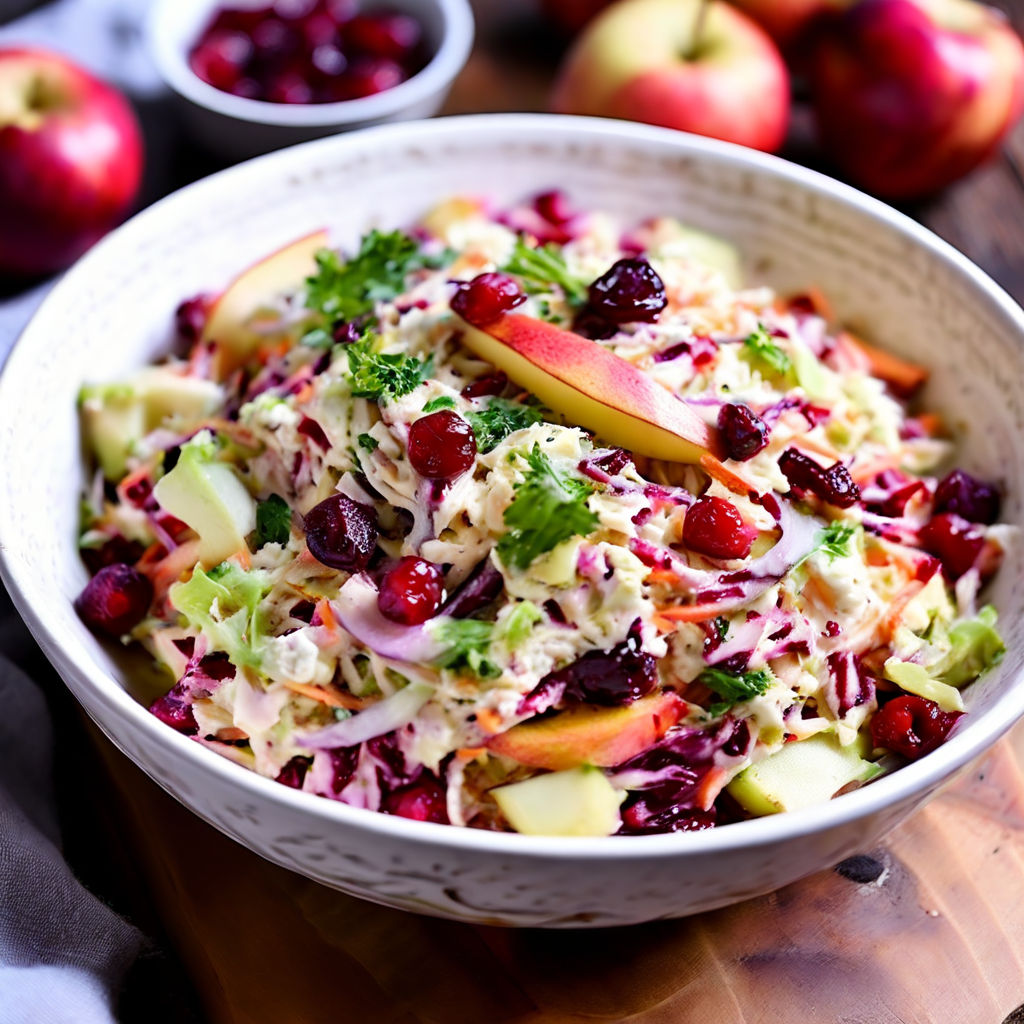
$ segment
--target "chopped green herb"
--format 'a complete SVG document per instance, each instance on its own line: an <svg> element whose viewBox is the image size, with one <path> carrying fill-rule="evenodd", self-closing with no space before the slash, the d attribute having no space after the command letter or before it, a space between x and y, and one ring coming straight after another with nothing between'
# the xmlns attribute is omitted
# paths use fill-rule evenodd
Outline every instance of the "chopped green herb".
<svg viewBox="0 0 1024 1024"><path fill-rule="evenodd" d="M357 444L363 449L368 452L374 452L379 446L379 442L371 435L367 433L362 433L357 436Z"/></svg>
<svg viewBox="0 0 1024 1024"><path fill-rule="evenodd" d="M409 393L430 376L433 368L433 357L424 360L404 354L383 354L373 351L374 338L367 336L348 346L346 350L352 384L352 394L356 397L364 397L378 401L399 398Z"/></svg>
<svg viewBox="0 0 1024 1024"><path fill-rule="evenodd" d="M488 453L510 434L542 420L542 416L536 408L502 398L492 398L484 409L479 412L467 412L466 417L474 432L479 453Z"/></svg>
<svg viewBox="0 0 1024 1024"><path fill-rule="evenodd" d="M509 649L514 649L524 642L532 630L533 626L543 618L543 613L534 603L525 600L517 603L502 625L501 638Z"/></svg>
<svg viewBox="0 0 1024 1024"><path fill-rule="evenodd" d="M328 349L335 343L330 332L321 327L317 327L307 331L300 339L300 344L315 349Z"/></svg>
<svg viewBox="0 0 1024 1024"><path fill-rule="evenodd" d="M498 667L486 657L493 637L494 623L469 619L439 618L431 628L435 639L449 648L435 662L439 667L467 671L481 678L492 678L500 674Z"/></svg>
<svg viewBox="0 0 1024 1024"><path fill-rule="evenodd" d="M830 561L849 554L849 544L857 531L858 526L836 521L827 524L817 537L817 549L826 554Z"/></svg>
<svg viewBox="0 0 1024 1024"><path fill-rule="evenodd" d="M525 480L516 486L514 498L504 514L504 522L509 531L498 541L497 550L504 563L523 570L538 557L574 535L588 535L598 525L598 518L587 506L586 501L594 488L591 483L554 467L536 443L526 458L529 468Z"/></svg>
<svg viewBox="0 0 1024 1024"><path fill-rule="evenodd" d="M553 284L561 287L568 302L575 306L582 306L587 300L587 283L570 273L565 260L558 247L551 243L533 248L517 237L512 256L503 269L507 273L520 277L528 288L549 292Z"/></svg>
<svg viewBox="0 0 1024 1024"><path fill-rule="evenodd" d="M730 626L729 620L723 616L717 616L713 621L713 625L715 629L718 640L721 641L727 637Z"/></svg>
<svg viewBox="0 0 1024 1024"><path fill-rule="evenodd" d="M712 705L709 710L712 715L716 716L723 713L735 704L752 699L765 693L773 683L773 675L766 669L737 673L709 667L701 673L697 681L703 684L725 700Z"/></svg>
<svg viewBox="0 0 1024 1024"><path fill-rule="evenodd" d="M266 543L286 544L290 536L291 524L291 509L285 500L277 494L272 494L267 500L258 502L256 513L256 531L257 547L263 547Z"/></svg>
<svg viewBox="0 0 1024 1024"><path fill-rule="evenodd" d="M456 404L453 398L449 396L439 396L425 403L423 407L423 413L430 413L442 409L454 409Z"/></svg>
<svg viewBox="0 0 1024 1024"><path fill-rule="evenodd" d="M792 365L790 358L772 340L763 324L759 324L757 329L746 338L743 343L747 353L752 359L760 363L770 371L779 375L785 375L790 372Z"/></svg>
<svg viewBox="0 0 1024 1024"><path fill-rule="evenodd" d="M376 301L395 299L404 289L407 274L430 263L423 255L417 242L400 231L382 232L375 229L363 237L357 255L346 261L335 250L323 249L316 254L317 271L307 282L306 306L324 315L330 323L340 320L350 320L372 312Z"/></svg>

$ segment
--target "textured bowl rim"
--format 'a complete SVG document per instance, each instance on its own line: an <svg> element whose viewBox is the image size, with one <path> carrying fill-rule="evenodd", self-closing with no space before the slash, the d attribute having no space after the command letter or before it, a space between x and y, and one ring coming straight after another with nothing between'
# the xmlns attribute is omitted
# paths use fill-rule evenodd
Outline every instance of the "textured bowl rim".
<svg viewBox="0 0 1024 1024"><path fill-rule="evenodd" d="M323 822L440 849L474 850L517 859L634 860L703 856L760 847L825 832L922 796L988 748L1024 714L1024 686L1011 681L989 710L966 719L965 726L932 754L864 787L818 806L740 822L704 831L652 835L591 838L527 836L420 822L358 808L290 788L243 768L168 728L132 698L116 679L98 666L85 646L52 630L30 599L34 581L22 578L4 543L0 543L0 575L31 631L59 672L77 677L112 715L130 721L138 736L169 762L184 757L237 791ZM380 126L305 143L242 163L189 185L136 215L86 254L51 291L15 345L0 375L0 415L8 405L4 397L31 381L33 326L45 311L61 303L68 283L86 279L109 251L140 236L186 193L194 197L226 187L245 188L245 181L296 163L305 168L339 154L399 140L422 147L489 133L496 137L549 138L553 141L618 143L678 156L707 157L793 184L801 189L839 201L867 219L916 243L963 277L1024 338L1024 312L1009 295L960 252L927 229L879 201L819 173L760 152L698 136L626 122L545 114L480 114ZM0 540L11 527L10 510L0 503ZM67 644L80 647L78 661L67 654ZM0 432L0 464L4 464L3 436Z"/></svg>
<svg viewBox="0 0 1024 1024"><path fill-rule="evenodd" d="M282 104L244 98L224 92L201 80L188 65L186 48L178 46L170 33L163 31L168 10L183 0L158 0L147 17L145 32L149 48L159 73L172 90L196 105L243 122L283 128L320 128L373 122L387 118L436 94L449 85L463 68L471 51L474 35L474 20L468 0L434 0L440 24L440 45L425 67L405 81L378 94L351 100L319 104ZM218 0L202 0L211 9Z"/></svg>

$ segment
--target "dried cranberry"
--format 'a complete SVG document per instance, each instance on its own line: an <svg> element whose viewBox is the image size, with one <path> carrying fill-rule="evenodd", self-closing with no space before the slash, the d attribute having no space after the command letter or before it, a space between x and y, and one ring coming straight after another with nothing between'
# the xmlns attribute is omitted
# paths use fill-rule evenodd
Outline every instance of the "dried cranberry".
<svg viewBox="0 0 1024 1024"><path fill-rule="evenodd" d="M189 63L191 70L205 82L223 91L230 91L242 77L244 68L253 51L253 46L249 37L241 32L226 31L207 34L190 54Z"/></svg>
<svg viewBox="0 0 1024 1024"><path fill-rule="evenodd" d="M984 544L984 535L978 527L957 515L947 512L935 516L919 530L919 541L924 549L939 559L948 578L955 580L965 574L976 562Z"/></svg>
<svg viewBox="0 0 1024 1024"><path fill-rule="evenodd" d="M999 491L992 485L977 479L962 470L956 469L941 480L936 489L933 509L937 513L952 513L974 523L992 524L998 519L1001 501Z"/></svg>
<svg viewBox="0 0 1024 1024"><path fill-rule="evenodd" d="M945 740L953 726L963 713L957 711L944 713L935 702L915 695L907 695L894 698L879 709L871 720L870 729L874 746L888 749L911 760L915 760L937 748Z"/></svg>
<svg viewBox="0 0 1024 1024"><path fill-rule="evenodd" d="M626 258L618 261L604 274L593 282L588 289L588 304L592 310L605 319L617 324L640 321L653 323L668 303L664 283L649 262L641 258Z"/></svg>
<svg viewBox="0 0 1024 1024"><path fill-rule="evenodd" d="M372 56L400 61L409 56L420 43L422 32L419 22L410 16L396 13L369 13L355 16L342 27L343 41L350 49Z"/></svg>
<svg viewBox="0 0 1024 1024"><path fill-rule="evenodd" d="M83 561L91 574L95 575L104 567L117 563L134 564L141 556L144 550L143 546L136 541L129 540L118 534L105 541L99 548L84 548L80 550Z"/></svg>
<svg viewBox="0 0 1024 1024"><path fill-rule="evenodd" d="M179 732L188 735L198 733L198 728L191 705L186 698L184 689L180 684L176 684L169 692L153 702L149 709L152 714L165 724Z"/></svg>
<svg viewBox="0 0 1024 1024"><path fill-rule="evenodd" d="M746 522L733 504L724 498L705 495L697 500L687 511L684 519L682 537L684 543L688 548L712 558L721 559L745 558L749 553L757 532L756 528Z"/></svg>
<svg viewBox="0 0 1024 1024"><path fill-rule="evenodd" d="M123 563L114 563L103 568L89 581L74 603L75 609L85 624L94 631L118 637L128 632L146 616L153 598L153 588L150 580L133 567Z"/></svg>
<svg viewBox="0 0 1024 1024"><path fill-rule="evenodd" d="M618 326L598 313L589 306L583 306L576 315L573 322L573 331L581 336L597 341L610 339L618 333Z"/></svg>
<svg viewBox="0 0 1024 1024"><path fill-rule="evenodd" d="M189 344L193 344L199 340L205 327L208 318L211 301L209 296L202 293L180 303L175 312L175 325L177 333L181 339Z"/></svg>
<svg viewBox="0 0 1024 1024"><path fill-rule="evenodd" d="M813 459L791 447L786 450L779 459L779 467L793 488L811 492L825 502L843 508L853 506L860 498L860 491L845 465L838 461L829 467L823 467Z"/></svg>
<svg viewBox="0 0 1024 1024"><path fill-rule="evenodd" d="M305 776L312 763L312 758L298 755L291 758L283 767L277 776L276 781L291 788L298 789L302 788Z"/></svg>
<svg viewBox="0 0 1024 1024"><path fill-rule="evenodd" d="M492 374L482 377L465 386L460 393L462 397L469 399L498 395L504 391L508 381L507 375L502 371L498 371Z"/></svg>
<svg viewBox="0 0 1024 1024"><path fill-rule="evenodd" d="M359 321L341 320L334 324L332 330L332 339L337 344L351 344L359 341L362 334L362 327Z"/></svg>
<svg viewBox="0 0 1024 1024"><path fill-rule="evenodd" d="M670 803L664 805L649 793L639 793L629 799L622 811L622 821L621 834L632 835L655 834L685 831L707 830L714 827L716 822L716 808L705 810Z"/></svg>
<svg viewBox="0 0 1024 1024"><path fill-rule="evenodd" d="M344 494L335 494L321 502L306 514L304 524L307 545L311 554L320 562L333 568L354 572L364 569L369 562L377 542L377 519L375 510L371 507L358 503Z"/></svg>
<svg viewBox="0 0 1024 1024"><path fill-rule="evenodd" d="M378 595L378 605L382 614L392 621L407 625L419 625L437 614L443 598L443 574L439 565L415 556L405 556L384 576Z"/></svg>
<svg viewBox="0 0 1024 1024"><path fill-rule="evenodd" d="M381 809L386 813L404 817L413 820L449 824L445 791L437 779L425 774L422 779L408 786L396 790L383 799Z"/></svg>
<svg viewBox="0 0 1024 1024"><path fill-rule="evenodd" d="M620 473L626 466L632 462L632 454L621 448L616 448L600 458L595 460L595 464L610 475L614 476Z"/></svg>
<svg viewBox="0 0 1024 1024"><path fill-rule="evenodd" d="M472 429L467 421L451 410L439 410L415 421L409 429L408 454L411 465L421 476L438 480L451 480L468 471L474 464L477 452L476 440Z"/></svg>
<svg viewBox="0 0 1024 1024"><path fill-rule="evenodd" d="M505 314L526 300L526 296L517 282L507 275L495 271L478 275L469 282L461 284L451 300L451 308L466 321L476 327L484 327L498 320Z"/></svg>
<svg viewBox="0 0 1024 1024"><path fill-rule="evenodd" d="M538 685L538 689L564 685L563 699L571 703L587 702L606 706L616 706L630 703L652 692L658 684L657 662L654 656L642 650L640 637L634 632L624 641L608 650L587 652L574 662L544 677Z"/></svg>
<svg viewBox="0 0 1024 1024"><path fill-rule="evenodd" d="M718 418L718 425L729 457L735 460L744 461L751 458L767 446L771 430L766 423L746 405L738 404L724 404L720 410Z"/></svg>

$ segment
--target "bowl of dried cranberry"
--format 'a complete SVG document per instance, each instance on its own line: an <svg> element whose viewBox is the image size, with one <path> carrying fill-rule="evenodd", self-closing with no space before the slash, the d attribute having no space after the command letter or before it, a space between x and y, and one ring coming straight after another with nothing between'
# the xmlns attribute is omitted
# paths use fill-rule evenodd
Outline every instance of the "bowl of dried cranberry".
<svg viewBox="0 0 1024 1024"><path fill-rule="evenodd" d="M551 927L610 926L697 913L767 892L867 849L967 763L983 755L1024 711L1024 550L1013 543L984 596L997 610L1006 651L1002 661L963 691L965 713L943 743L862 787L811 806L694 831L590 837L521 834L411 820L403 806L383 814L246 770L198 736L182 734L146 710L168 684L147 659L95 635L74 607L90 578L78 547L81 499L94 479L81 458L78 407L83 382L124 380L174 345L174 313L183 298L222 287L259 255L327 228L333 245L352 253L372 227L415 224L442 199L485 193L498 210L560 185L578 208L609 211L621 223L666 216L733 242L754 279L792 296L815 284L832 300L836 321L931 369L922 400L955 427L956 461L978 479L999 483L1002 523L1024 524L1024 311L965 257L908 218L848 187L775 158L705 138L627 123L534 115L491 115L386 125L295 147L219 172L148 208L97 245L53 289L13 350L0 379L0 575L38 641L84 709L123 752L191 810L266 859L340 890L390 906L474 923ZM944 510L984 522L994 516L993 493L948 476L938 499ZM531 231L550 230L557 210L534 203ZM888 726L923 724L893 700ZM733 444L760 443L738 422ZM803 491L821 486L790 466Z"/></svg>
<svg viewBox="0 0 1024 1024"><path fill-rule="evenodd" d="M325 135L386 122L428 117L436 113L468 56L473 40L473 18L467 0L246 0L158 0L149 21L150 48L159 73L181 101L191 130L206 146L230 158L243 158Z"/></svg>

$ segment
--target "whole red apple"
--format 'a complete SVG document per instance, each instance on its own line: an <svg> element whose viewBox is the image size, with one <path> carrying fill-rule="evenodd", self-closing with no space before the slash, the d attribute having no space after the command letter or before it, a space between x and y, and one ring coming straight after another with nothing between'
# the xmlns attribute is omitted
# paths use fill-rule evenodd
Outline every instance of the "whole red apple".
<svg viewBox="0 0 1024 1024"><path fill-rule="evenodd" d="M766 30L784 52L793 52L795 57L801 55L793 49L802 43L809 27L821 17L846 5L851 0L730 0L733 4L742 10Z"/></svg>
<svg viewBox="0 0 1024 1024"><path fill-rule="evenodd" d="M787 130L790 91L788 74L778 50L762 29L737 10L719 0L621 0L597 16L576 40L558 74L551 105L558 112L622 118L671 127L772 152L781 146Z"/></svg>
<svg viewBox="0 0 1024 1024"><path fill-rule="evenodd" d="M576 33L601 10L609 4L611 0L542 0L541 5L548 16L566 33L571 35Z"/></svg>
<svg viewBox="0 0 1024 1024"><path fill-rule="evenodd" d="M141 136L133 112L120 93L61 56L43 50L0 48L0 272L28 275L52 272L64 268L122 219L132 205L140 183L143 155Z"/></svg>
<svg viewBox="0 0 1024 1024"><path fill-rule="evenodd" d="M931 194L968 172L992 154L1024 107L1024 46L999 12L970 0L861 0L819 30L809 69L818 133L822 145L851 182L888 199L909 199Z"/></svg>

